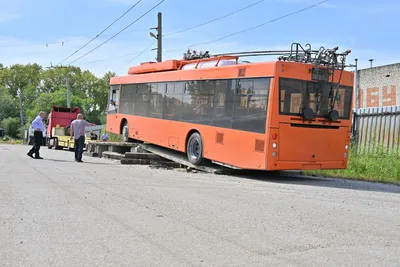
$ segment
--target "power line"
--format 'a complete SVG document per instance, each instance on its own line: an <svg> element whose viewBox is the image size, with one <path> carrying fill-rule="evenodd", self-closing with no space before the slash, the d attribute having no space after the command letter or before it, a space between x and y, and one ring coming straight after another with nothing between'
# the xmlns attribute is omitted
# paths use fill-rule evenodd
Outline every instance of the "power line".
<svg viewBox="0 0 400 267"><path fill-rule="evenodd" d="M102 59L88 62L81 63L80 65L86 65L96 63L107 61L120 58L129 56L136 55L139 53L137 52L135 53L131 53L123 55L112 57Z"/></svg>
<svg viewBox="0 0 400 267"><path fill-rule="evenodd" d="M138 55L143 52L143 51L141 52L131 53L123 55L112 57L110 57L102 59L92 61L81 63L81 65L87 65L102 62L116 59L129 56L136 55L134 56ZM173 52L177 50L175 49L171 50L167 50L162 52L163 54ZM154 45L154 42L151 44ZM148 49L147 47L146 51ZM133 61L135 58L132 60ZM131 61L128 63L129 64Z"/></svg>
<svg viewBox="0 0 400 267"><path fill-rule="evenodd" d="M70 65L81 59L99 48L114 38L132 25L138 21L153 10L157 7L163 2L166 0L162 0L159 2L149 10L142 15L137 19L128 25L120 31L115 34L111 37L105 41L88 52L80 57L71 62Z"/></svg>
<svg viewBox="0 0 400 267"><path fill-rule="evenodd" d="M152 43L138 54L128 62L117 69L115 72L116 73L123 68L129 64L137 58L144 53L153 46L156 42L155 40L153 43Z"/></svg>
<svg viewBox="0 0 400 267"><path fill-rule="evenodd" d="M39 46L44 46L60 44L64 45L65 43L90 39L88 38L79 38L77 39L73 39L64 41L50 42L44 43L40 43L22 44L14 44L4 45L0 45L0 47L22 47Z"/></svg>
<svg viewBox="0 0 400 267"><path fill-rule="evenodd" d="M163 35L163 37L173 35L187 31L206 25L225 18L250 8L261 3L265 1L266 0L260 0L258 1L253 3L249 5L232 12L216 18L197 25L187 28ZM153 43L148 47L146 48L140 53L127 63L122 66L115 71L116 72L117 72L124 67L130 63L150 48L154 43ZM176 49L172 49L172 50L163 51L162 54L176 51ZM108 58L111 59L116 59L114 58Z"/></svg>
<svg viewBox="0 0 400 267"><path fill-rule="evenodd" d="M238 13L252 7L261 3L265 1L266 0L261 0L257 2L256 2L237 10L222 16L211 20L185 29L179 30L175 32L169 33L162 36L164 37L172 35L173 35L191 30L214 22L230 16Z"/></svg>
<svg viewBox="0 0 400 267"><path fill-rule="evenodd" d="M163 38L164 37L192 30L193 29L198 28L233 15L250 8L261 3L265 1L266 0L261 0L257 2L256 2L237 10L227 14L194 26L173 32L163 35ZM53 42L28 44L18 44L4 45L0 45L0 47L18 47L39 46L43 46L61 44L78 41L93 39L94 38L90 37L88 38L84 38L74 39L62 41ZM139 29L128 32L125 34L132 32L148 31L151 28L146 28L144 29ZM107 34L105 35L101 35L104 36L110 36L113 34ZM130 11L128 9L128 11L126 13Z"/></svg>
<svg viewBox="0 0 400 267"><path fill-rule="evenodd" d="M85 37L83 38L79 38L62 41L49 42L45 43L38 43L20 44L16 44L0 45L0 47L22 47L41 46L55 45L59 44L64 45L65 43L69 43L79 41L88 40L93 38L91 37ZM150 26L149 28L138 29L123 33L126 34L137 32L146 31L150 30ZM104 34L103 37L111 36L113 34Z"/></svg>
<svg viewBox="0 0 400 267"><path fill-rule="evenodd" d="M103 33L106 31L117 22L122 18L135 7L141 2L144 0L139 0L125 12L118 18L115 20L102 31L93 38L88 42L85 44L80 48L70 55L64 59L59 63L57 65L61 64L65 61L72 57L73 56L88 45L96 39Z"/></svg>
<svg viewBox="0 0 400 267"><path fill-rule="evenodd" d="M225 39L235 35L250 31L261 27L271 23L282 19L296 14L307 10L319 5L323 3L328 1L329 0L325 0L314 4L307 7L287 14L271 20L261 24L248 28L244 30L238 31L222 37L215 40L203 43L196 44L189 46L189 48L192 47L196 46L209 44L217 42Z"/></svg>

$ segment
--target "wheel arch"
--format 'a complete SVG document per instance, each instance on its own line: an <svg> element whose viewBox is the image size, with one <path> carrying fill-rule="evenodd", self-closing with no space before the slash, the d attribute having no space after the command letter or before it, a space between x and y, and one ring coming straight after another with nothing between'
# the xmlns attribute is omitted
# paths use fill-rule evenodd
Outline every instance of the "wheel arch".
<svg viewBox="0 0 400 267"><path fill-rule="evenodd" d="M199 130L197 129L191 129L187 134L185 140L185 154L187 151L187 144L190 137L193 133L198 133L200 136L201 138L201 134Z"/></svg>
<svg viewBox="0 0 400 267"><path fill-rule="evenodd" d="M123 128L126 121L127 123L127 119L125 118L123 118L120 123L119 134L123 134Z"/></svg>

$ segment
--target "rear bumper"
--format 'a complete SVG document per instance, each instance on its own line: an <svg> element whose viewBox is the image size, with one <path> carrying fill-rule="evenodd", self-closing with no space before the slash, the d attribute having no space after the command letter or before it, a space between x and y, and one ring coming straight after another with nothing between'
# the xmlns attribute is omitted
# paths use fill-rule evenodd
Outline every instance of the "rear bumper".
<svg viewBox="0 0 400 267"><path fill-rule="evenodd" d="M277 161L267 164L267 170L320 170L347 169L347 162L348 161L344 160L343 161L339 161L317 162L299 162L281 161Z"/></svg>

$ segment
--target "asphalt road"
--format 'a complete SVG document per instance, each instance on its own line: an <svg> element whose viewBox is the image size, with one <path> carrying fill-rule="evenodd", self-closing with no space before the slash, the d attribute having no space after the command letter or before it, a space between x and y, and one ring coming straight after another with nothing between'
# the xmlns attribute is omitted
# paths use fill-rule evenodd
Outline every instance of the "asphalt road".
<svg viewBox="0 0 400 267"><path fill-rule="evenodd" d="M312 179L291 177L270 177L261 179L259 174L248 177L223 176L152 169L146 166L123 166L109 160L84 157L85 163L75 163L71 152L42 149L43 160L34 160L26 156L27 146L0 145L0 266L202 266L400 266L400 187L339 180Z"/></svg>

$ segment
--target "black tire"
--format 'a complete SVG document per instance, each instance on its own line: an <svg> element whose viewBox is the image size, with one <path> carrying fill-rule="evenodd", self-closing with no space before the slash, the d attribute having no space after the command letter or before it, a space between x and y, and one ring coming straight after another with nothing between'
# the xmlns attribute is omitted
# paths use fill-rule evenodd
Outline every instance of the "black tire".
<svg viewBox="0 0 400 267"><path fill-rule="evenodd" d="M54 146L54 142L53 138L49 138L47 141L47 145L48 149L52 149Z"/></svg>
<svg viewBox="0 0 400 267"><path fill-rule="evenodd" d="M130 141L129 134L128 122L126 121L125 121L123 126L122 129L122 136L123 142L128 142Z"/></svg>
<svg viewBox="0 0 400 267"><path fill-rule="evenodd" d="M62 146L61 148L58 144L58 138L57 137L52 140L54 140L54 144L53 148L56 150L62 150Z"/></svg>
<svg viewBox="0 0 400 267"><path fill-rule="evenodd" d="M194 165L201 165L203 161L203 147L201 135L199 133L195 132L189 138L186 145L187 156L190 163Z"/></svg>

